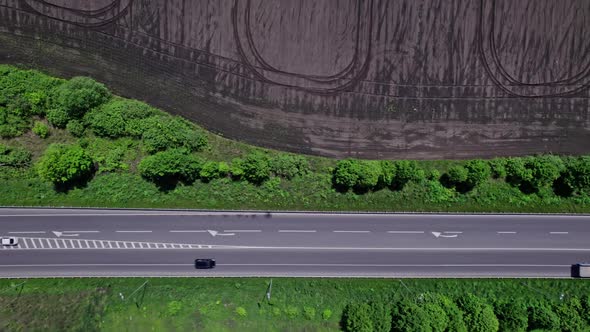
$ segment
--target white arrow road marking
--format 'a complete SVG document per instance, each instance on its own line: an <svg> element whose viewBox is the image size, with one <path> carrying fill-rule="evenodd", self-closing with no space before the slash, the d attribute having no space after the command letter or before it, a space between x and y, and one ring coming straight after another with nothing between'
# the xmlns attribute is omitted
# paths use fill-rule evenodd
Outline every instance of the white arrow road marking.
<svg viewBox="0 0 590 332"><path fill-rule="evenodd" d="M53 231L51 232L55 234L55 236L60 237L64 236L69 237L79 236L79 234L65 234L62 232L57 231Z"/></svg>
<svg viewBox="0 0 590 332"><path fill-rule="evenodd" d="M443 234L440 232L430 232L437 238L441 237L448 238L455 238L459 235L458 234L448 235Z"/></svg>
<svg viewBox="0 0 590 332"><path fill-rule="evenodd" d="M207 230L207 231L210 235L214 237L217 236L232 236L236 234L234 233L221 233L217 231L213 230Z"/></svg>

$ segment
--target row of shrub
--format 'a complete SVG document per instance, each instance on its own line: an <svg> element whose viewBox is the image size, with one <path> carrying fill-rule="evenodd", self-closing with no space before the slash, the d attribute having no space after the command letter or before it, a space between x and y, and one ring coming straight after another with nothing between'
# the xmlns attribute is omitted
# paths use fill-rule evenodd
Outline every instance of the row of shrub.
<svg viewBox="0 0 590 332"><path fill-rule="evenodd" d="M146 152L153 153L172 148L182 148L192 151L199 151L207 146L207 140L204 133L186 120L166 114L141 102L113 97L105 86L87 77L75 77L67 81L53 78L33 70L21 70L11 66L0 65L0 138L11 138L19 136L31 129L34 118L46 118L47 122L57 128L66 128L74 137L81 137L88 131L100 137L114 138L129 137L141 139ZM44 123L36 121L32 131L41 138L49 136L49 129Z"/></svg>
<svg viewBox="0 0 590 332"><path fill-rule="evenodd" d="M272 176L277 176L289 179L306 174L309 170L309 166L305 157L287 154L282 154L272 157L260 152L251 153L243 158L237 158L232 161L231 165L225 162L210 161L193 154L187 148L176 148L155 153L142 159L138 166L139 174L163 188L172 188L179 182L189 184L198 179L208 182L214 179L230 176L235 180L244 179L252 183L259 184ZM43 178L59 186L74 185L88 180L97 169L96 161L91 156L81 145L51 144L37 163L38 174ZM12 150L6 148L6 159L15 154L21 153L22 149ZM13 161L9 166L16 167L25 165ZM30 161L30 153L27 160Z"/></svg>
<svg viewBox="0 0 590 332"><path fill-rule="evenodd" d="M358 193L389 188L396 190L401 189L409 181L436 180L446 187L455 189L459 192L464 193L491 179L502 179L526 193L538 192L540 189L550 187L558 194L564 196L590 194L590 157L561 157L549 155L529 157L499 158L489 160L470 160L461 165L452 166L447 172L441 175L436 169L426 172L418 167L414 161L369 161L352 159L340 160L335 167L333 174L333 182L335 187L341 191L347 191L351 189Z"/></svg>
<svg viewBox="0 0 590 332"><path fill-rule="evenodd" d="M447 331L460 332L531 331L551 331L580 332L590 330L590 295L583 296L581 300L575 297L554 303L546 301L538 301L534 303L527 303L514 299L504 299L489 303L484 299L471 294L467 294L454 300L444 295L428 293L414 299L406 299L392 304L380 302L358 303L351 303L343 310L342 325L345 331L354 332L388 332L393 331L414 332L443 332Z"/></svg>

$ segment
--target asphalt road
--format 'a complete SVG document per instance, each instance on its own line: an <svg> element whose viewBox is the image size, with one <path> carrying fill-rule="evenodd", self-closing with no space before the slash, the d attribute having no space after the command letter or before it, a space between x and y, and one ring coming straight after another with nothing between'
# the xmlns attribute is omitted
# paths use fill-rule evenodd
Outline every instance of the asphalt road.
<svg viewBox="0 0 590 332"><path fill-rule="evenodd" d="M343 276L392 277L570 277L572 264L590 260L590 216L522 215L438 215L426 214L404 215L260 213L98 210L0 209L0 236L18 237L19 246L0 248L0 277L83 276ZM217 268L210 270L194 270L194 258L216 258Z"/></svg>

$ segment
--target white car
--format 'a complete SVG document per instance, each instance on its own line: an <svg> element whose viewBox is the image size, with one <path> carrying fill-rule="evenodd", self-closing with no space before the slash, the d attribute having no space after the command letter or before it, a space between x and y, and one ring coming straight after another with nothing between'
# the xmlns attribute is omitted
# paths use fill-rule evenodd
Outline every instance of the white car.
<svg viewBox="0 0 590 332"><path fill-rule="evenodd" d="M18 240L16 238L12 237L3 237L2 239L1 237L1 242L2 246L15 246L18 244Z"/></svg>

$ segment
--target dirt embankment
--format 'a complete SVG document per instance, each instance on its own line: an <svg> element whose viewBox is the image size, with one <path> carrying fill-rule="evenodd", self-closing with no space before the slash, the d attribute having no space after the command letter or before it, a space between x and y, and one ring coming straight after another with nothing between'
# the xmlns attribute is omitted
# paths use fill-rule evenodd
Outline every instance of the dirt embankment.
<svg viewBox="0 0 590 332"><path fill-rule="evenodd" d="M590 65L590 2L586 0L365 0L228 0L224 1L158 0L0 0L0 62L24 63L66 76L91 75L110 85L120 94L148 101L171 112L185 116L224 136L268 147L292 151L338 157L385 158L457 158L538 153L590 153Z"/></svg>

